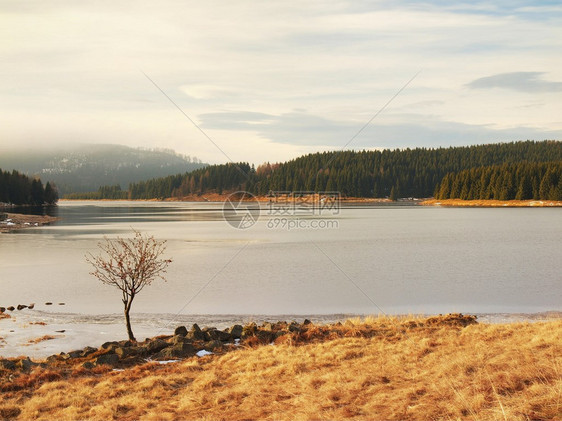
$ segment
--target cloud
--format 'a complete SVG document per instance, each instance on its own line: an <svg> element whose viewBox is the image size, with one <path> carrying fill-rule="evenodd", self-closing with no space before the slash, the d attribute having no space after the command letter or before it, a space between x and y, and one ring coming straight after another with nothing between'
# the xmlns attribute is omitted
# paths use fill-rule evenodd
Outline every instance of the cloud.
<svg viewBox="0 0 562 421"><path fill-rule="evenodd" d="M557 92L562 91L562 82L553 82L540 79L545 72L512 72L510 73L503 73L481 78L474 80L466 85L470 88L475 89L484 89L497 88L508 89L517 91L534 93L539 92Z"/></svg>
<svg viewBox="0 0 562 421"><path fill-rule="evenodd" d="M537 140L562 138L562 131L529 127L518 127L499 129L489 125L479 125L457 122L443 121L433 116L410 114L394 114L381 123L374 122L366 128L348 145L348 149L377 148L383 147L388 148L419 146L433 147L532 139ZM335 120L303 112L294 112L277 115L249 112L219 112L200 115L199 119L206 130L227 130L254 131L260 136L273 142L298 146L308 146L338 149L345 146L366 122Z"/></svg>

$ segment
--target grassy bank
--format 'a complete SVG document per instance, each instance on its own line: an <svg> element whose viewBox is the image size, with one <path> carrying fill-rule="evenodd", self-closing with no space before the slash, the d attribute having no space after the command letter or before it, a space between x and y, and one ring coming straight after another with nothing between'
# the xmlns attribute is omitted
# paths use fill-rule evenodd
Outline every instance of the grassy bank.
<svg viewBox="0 0 562 421"><path fill-rule="evenodd" d="M421 205L432 206L461 207L562 207L562 201L536 200L508 200L504 201L498 200L472 200L450 199L445 199L441 200L435 199L428 199L420 203Z"/></svg>
<svg viewBox="0 0 562 421"><path fill-rule="evenodd" d="M562 321L495 325L458 323L442 318L407 320L377 318L350 321L340 326L311 326L305 331L279 337L273 347L248 338L235 350L199 358L193 357L177 363L162 365L152 362L117 371L102 365L89 370L79 366L72 368L37 368L1 382L0 418L27 419L214 419L240 420L245 419L446 419L550 420L562 418Z"/></svg>

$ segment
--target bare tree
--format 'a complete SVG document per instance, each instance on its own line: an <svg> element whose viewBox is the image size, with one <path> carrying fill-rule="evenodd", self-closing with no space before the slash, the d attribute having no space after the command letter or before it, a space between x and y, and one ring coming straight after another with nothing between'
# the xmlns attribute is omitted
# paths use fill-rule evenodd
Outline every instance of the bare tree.
<svg viewBox="0 0 562 421"><path fill-rule="evenodd" d="M104 237L105 241L97 244L102 253L97 256L90 254L86 255L86 261L92 265L95 271L89 273L98 279L103 283L116 287L122 292L122 299L128 336L130 340L136 341L131 328L130 317L130 311L132 303L135 297L146 285L150 285L152 281L159 278L165 281L164 275L169 264L173 260L161 258L166 248L165 241L156 240L153 236L143 236L139 231L134 231L135 237L110 239Z"/></svg>

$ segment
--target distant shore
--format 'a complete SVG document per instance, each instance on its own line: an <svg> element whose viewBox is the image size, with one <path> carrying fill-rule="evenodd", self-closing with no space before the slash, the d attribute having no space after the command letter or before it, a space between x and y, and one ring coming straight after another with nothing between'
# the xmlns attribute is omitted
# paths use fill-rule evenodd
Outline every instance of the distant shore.
<svg viewBox="0 0 562 421"><path fill-rule="evenodd" d="M562 207L562 201L538 200L509 200L505 201L497 200L472 200L450 199L445 199L441 200L435 199L428 199L421 202L420 205L431 206L458 207Z"/></svg>
<svg viewBox="0 0 562 421"><path fill-rule="evenodd" d="M0 233L4 233L16 230L47 225L59 219L55 217L44 215L35 215L12 213L6 213L0 212L0 215L6 215L7 217L0 221Z"/></svg>

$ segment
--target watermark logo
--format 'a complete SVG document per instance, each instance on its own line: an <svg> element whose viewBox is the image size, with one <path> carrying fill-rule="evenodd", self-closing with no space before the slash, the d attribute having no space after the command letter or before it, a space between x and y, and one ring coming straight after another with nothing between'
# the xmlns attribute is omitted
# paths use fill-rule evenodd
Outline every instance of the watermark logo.
<svg viewBox="0 0 562 421"><path fill-rule="evenodd" d="M339 228L339 220L326 219L326 216L331 216L338 215L340 211L340 200L341 196L339 192L329 191L322 192L304 191L270 191L268 195L267 213L270 217L266 224L267 228L272 229L282 229L287 230L306 229L310 230L327 229L335 229Z"/></svg>
<svg viewBox="0 0 562 421"><path fill-rule="evenodd" d="M255 225L260 215L260 206L259 202L255 196L248 192L243 191L239 191L229 195L223 205L223 216L226 222L236 229L247 229Z"/></svg>
<svg viewBox="0 0 562 421"><path fill-rule="evenodd" d="M322 192L304 191L270 191L268 195L268 207L267 214L272 216L295 215L309 215L316 216L335 215L339 214L341 196L339 192L331 191Z"/></svg>

